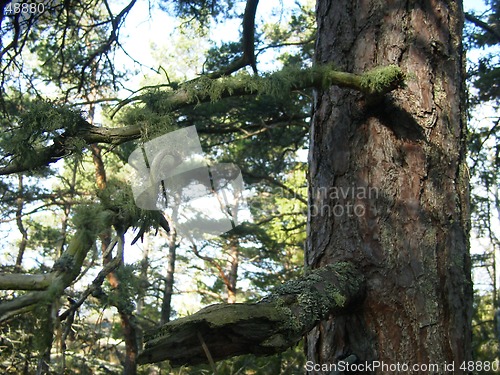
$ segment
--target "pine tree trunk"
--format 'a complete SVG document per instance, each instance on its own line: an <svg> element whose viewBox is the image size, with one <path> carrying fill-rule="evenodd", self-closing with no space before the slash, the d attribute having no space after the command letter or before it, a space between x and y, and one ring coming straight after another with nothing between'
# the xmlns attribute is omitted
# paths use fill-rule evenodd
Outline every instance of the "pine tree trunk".
<svg viewBox="0 0 500 375"><path fill-rule="evenodd" d="M236 302L237 289L236 288L238 276L239 258L239 242L237 238L232 236L229 240L227 254L228 258L227 265L227 281L226 285L227 295L227 303L231 304Z"/></svg>
<svg viewBox="0 0 500 375"><path fill-rule="evenodd" d="M115 306L119 314L126 350L124 362L124 375L135 375L137 372L137 367L136 360L138 352L137 332L135 320L134 316L124 308L125 302L120 300ZM97 145L91 145L91 149L96 172L96 182L98 189L102 190L106 188L107 182L105 169L101 154L101 148ZM100 235L101 245L101 249L103 253L109 247L111 240L111 229ZM120 281L117 273L113 271L107 275L107 279L111 287L116 291L120 286ZM112 261L112 252L103 258L104 267Z"/></svg>
<svg viewBox="0 0 500 375"><path fill-rule="evenodd" d="M163 292L160 323L162 325L170 321L172 310L172 300L174 284L175 270L176 254L177 246L177 234L173 222L169 220L171 231L168 235L168 250L167 267L165 279L165 284Z"/></svg>
<svg viewBox="0 0 500 375"><path fill-rule="evenodd" d="M316 93L312 126L310 161L310 200L307 265L313 268L344 260L353 261L362 268L367 281L365 302L349 315L332 318L317 325L307 336L308 360L316 364L331 364L348 357L359 362L378 360L386 364L449 364L454 361L456 374L466 373L458 368L462 362L470 359L472 291L468 250L468 182L465 161L465 140L463 64L461 37L463 14L460 1L337 1L319 0L317 4L318 38L316 49L317 63L332 63L342 71L363 72L376 66L396 64L407 74L406 87L389 94L382 99L367 100L358 92L334 87ZM379 368L375 373L390 373ZM408 374L419 373L409 368ZM321 373L313 369L308 373Z"/></svg>

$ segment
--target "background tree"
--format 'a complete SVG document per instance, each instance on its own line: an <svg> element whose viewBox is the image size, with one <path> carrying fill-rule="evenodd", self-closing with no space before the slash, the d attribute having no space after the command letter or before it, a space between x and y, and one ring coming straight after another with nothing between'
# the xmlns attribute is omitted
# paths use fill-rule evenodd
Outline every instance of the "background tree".
<svg viewBox="0 0 500 375"><path fill-rule="evenodd" d="M33 150L33 160L41 166L48 160L39 160L35 147L24 150L17 149L13 150L8 148L14 139L8 135L15 134L20 139L30 132L33 141L31 145L43 147L47 146L56 158L66 153L55 150L62 145L65 137L72 137L69 133L63 132L71 127L70 122L79 116L78 111L73 114L77 117L71 117L73 112L62 104L79 102L86 110L86 118L82 123L79 118L77 122L82 125L82 130L89 126L101 127L93 121L96 103L103 101L102 97L109 94L99 89L113 83L115 87L119 85L120 75L113 66L105 65L112 60L109 56L117 45L113 35L117 36L118 32L115 26L119 26L123 16L132 8L128 7L119 12L120 16L114 16L107 3L80 3L81 8L76 7L70 12L68 7L53 3L47 10L52 15L56 14L58 18L56 24L51 24L52 28L47 27L49 19L40 14L15 16L5 19L2 37L4 41L12 36L13 42L3 52L11 58L6 60L5 71L16 72L15 67L20 68L22 74L28 75L30 66L16 66L15 58L26 55L27 49L16 50L15 46L23 37L27 45L33 43L35 55L43 62L42 68L34 71L32 76L37 78L30 81L32 92L36 92L39 83L53 82L61 96L52 102L44 103L34 102L33 107L26 118L19 120L30 126L22 129L26 133L17 132L12 119L13 112L4 112L7 133L3 143L6 157L4 166L8 164L17 156L27 152L25 156L31 156ZM63 321L63 326L56 324L58 328L55 337L61 337L62 363L56 361L55 366L61 365L61 369L74 367L91 369L97 367L99 362L89 361L85 362L73 355L65 357L66 349L79 350L75 344L75 337L72 333L75 327L80 324L87 325L87 317L78 321L77 309L81 309L82 302L85 308L99 310L99 305L117 305L130 318L133 307L126 301L131 301L135 295L139 295L139 318L143 319L143 315L147 310L151 319L155 317L153 313L144 303L148 304L147 299L143 296L148 293L138 280L138 273L135 267L124 267L121 261L123 248L119 248L115 258L109 258L113 255L109 248L115 243L111 233L106 230L99 235L99 239L95 245L95 251L91 261L85 265L86 269L85 273L96 268L96 256L107 258L103 270L97 274L92 284L79 295L78 289L70 292L71 298L70 305L62 312L60 317ZM113 154L117 155L119 159L126 160L126 154L134 147L113 148L102 145L90 144L91 159L87 154L81 155L77 150L83 144L78 142L67 152L75 152L76 157L72 176L73 186L78 182L83 190L82 195L87 197L77 201L73 199L70 204L66 203L61 204L64 209L64 223L61 227L63 234L67 225L72 226L71 219L76 217L76 212L72 209L81 205L97 203L92 196L93 192L97 193L98 202L109 202L109 197L116 199L118 189L122 189L123 185L119 180L115 167L120 168L121 162L115 158ZM280 114L268 114L262 109L258 114L252 116L246 115L241 110L241 115L234 114L229 127L226 131L226 141L235 142L239 138L230 135L239 133L245 130L233 125L246 118L246 125L258 134L258 126L250 122L261 122L263 116L278 117ZM168 296L172 294L172 285L170 280L173 273L169 270L163 297L161 301L161 320L168 321ZM19 98L9 84L16 81L6 79L4 84L5 94L3 98L11 103L20 103ZM78 335L79 341L83 344L95 349L102 348L98 341L92 342L91 336ZM46 124L49 120L65 113L70 116L67 122L55 124L49 129ZM29 203L18 199L17 217L22 218L22 210L21 203L32 204L40 200L40 196L31 196ZM295 142L295 149L303 141L305 133L303 129L291 138L291 142ZM60 244L60 252L52 255L56 259L60 257L66 244L71 241L72 235L67 238L61 237ZM124 121L137 121L137 116L144 112L139 108L136 112L132 111L124 117ZM124 357L116 352L129 373L134 373L134 365L126 365L127 361L131 356ZM46 32L50 37L43 43L35 43L35 36ZM105 352L112 352L101 356L109 361L116 350L111 347L107 347ZM139 272L142 278L148 271L150 267L143 261ZM27 230L23 230L22 222L18 220L23 237L21 248L25 247ZM101 324L105 336L107 328L106 318L98 318L97 323ZM114 279L113 286L105 283L101 286L105 275ZM44 367L38 371L47 371L50 359L47 355L44 359ZM282 153L293 154L293 149L286 151L286 143L281 140ZM23 24L22 33L18 35L15 32L18 23ZM52 348L58 350L58 346L47 345L44 350L49 354ZM97 215L98 211L88 210L83 215ZM249 113L257 108L257 103L245 110ZM287 118L283 112L280 122L286 125ZM212 110L207 112L206 107L203 112L201 107L199 112L207 116ZM32 270L36 272L50 271L47 267L43 267L39 270ZM51 328L47 325L49 338L46 343L51 341ZM109 72L109 68L114 69L109 76L110 80L103 78ZM90 171L93 163L96 171L95 178ZM47 177L54 172L47 168L44 172ZM39 228L36 234L42 238L44 233ZM279 159L273 173L278 174ZM149 327L147 321L141 321L141 326ZM7 195L13 189L5 185ZM161 114L157 114L156 119L162 123ZM268 111L274 111L273 106L266 106ZM296 119L301 122L305 117L301 115ZM27 187L21 185L22 176L19 184L25 192ZM133 352L135 344L131 343L129 346ZM191 118L198 116L187 111ZM116 25L112 24L115 18L119 19ZM141 225L145 221L140 219L137 225ZM273 142L271 138L268 146L272 147ZM42 223L48 224L48 220L42 219ZM211 139L212 143L223 140ZM31 161L25 165L32 168ZM181 119L185 115L181 114L176 115ZM261 175L268 177L267 173L261 172ZM58 236L58 230L54 230L54 235ZM259 255L259 262L265 261ZM73 324L75 317L79 324ZM257 180L261 177L257 175L253 180ZM109 226L110 221L106 221L105 226ZM259 247L253 249L255 255ZM276 262L274 268L278 267L280 263ZM71 339L72 343L68 344L67 339ZM30 365L25 361L27 370ZM101 23L99 18L107 20ZM70 234L74 228L68 228ZM278 133L275 130L274 140ZM7 219L8 211L4 211ZM117 272L112 271L118 266ZM84 35L83 40L78 37ZM71 48L64 47L71 44ZM260 103L266 103L262 99ZM23 111L29 111L26 107ZM35 139L41 135L41 139ZM79 127L75 126L76 132ZM300 127L305 128L302 123ZM97 183L93 183L94 178Z"/></svg>
<svg viewBox="0 0 500 375"><path fill-rule="evenodd" d="M486 274L479 270L477 280L475 310L473 322L474 332L474 351L479 359L498 358L500 337L498 333L498 283L497 260L499 245L498 220L500 209L498 195L499 178L498 171L499 120L498 111L499 92L498 91L499 63L497 51L500 40L498 17L500 5L497 1L489 1L484 13L466 13L467 26L464 31L467 49L476 52L481 51L480 57L475 59L469 58L468 62L469 92L469 116L471 120L471 132L469 145L470 153L470 171L472 178L472 223L474 238L472 249L473 265L480 270L486 270Z"/></svg>

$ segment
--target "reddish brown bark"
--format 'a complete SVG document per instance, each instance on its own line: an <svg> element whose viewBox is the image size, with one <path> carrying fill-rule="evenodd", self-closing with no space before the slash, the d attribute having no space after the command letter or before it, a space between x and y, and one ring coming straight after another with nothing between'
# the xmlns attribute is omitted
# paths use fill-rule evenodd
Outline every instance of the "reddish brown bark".
<svg viewBox="0 0 500 375"><path fill-rule="evenodd" d="M227 302L232 304L236 302L237 289L236 288L238 276L239 258L239 242L237 238L233 237L229 238L228 249L227 274L227 280L225 280L225 284L227 292Z"/></svg>
<svg viewBox="0 0 500 375"><path fill-rule="evenodd" d="M172 222L170 220L169 223L171 230L168 234L168 249L167 268L165 278L165 286L163 292L163 296L161 309L160 324L162 325L170 321L170 318L172 310L172 300L174 283L175 269L176 255L176 251L178 246L177 241L177 236L175 228Z"/></svg>
<svg viewBox="0 0 500 375"><path fill-rule="evenodd" d="M463 61L461 39L463 16L460 1L379 1L319 0L317 5L318 35L316 59L318 63L333 63L342 70L361 73L375 66L398 64L407 75L407 87L389 94L381 101L367 101L358 92L337 88L317 92L312 126L310 164L310 213L307 264L313 268L343 260L353 261L361 267L367 279L367 298L355 313L322 322L307 337L308 358L315 363L333 363L354 354L360 362L378 360L387 363L429 364L455 361L455 374L465 373L458 366L470 357L471 338L470 329L472 293L468 249L468 185L465 163L465 126L463 114Z"/></svg>

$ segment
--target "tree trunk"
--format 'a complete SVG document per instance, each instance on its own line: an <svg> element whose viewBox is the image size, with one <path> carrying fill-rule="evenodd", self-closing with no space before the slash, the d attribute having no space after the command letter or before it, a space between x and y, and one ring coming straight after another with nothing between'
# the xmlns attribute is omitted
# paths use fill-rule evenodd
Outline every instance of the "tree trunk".
<svg viewBox="0 0 500 375"><path fill-rule="evenodd" d="M137 293L136 304L136 315L143 315L143 311L145 304L145 299L149 285L148 277L148 273L150 261L149 257L150 247L151 247L149 233L146 233L143 240L143 253L142 258L140 263L139 286Z"/></svg>
<svg viewBox="0 0 500 375"><path fill-rule="evenodd" d="M227 264L227 283L225 284L227 292L227 303L231 304L236 303L236 297L237 291L236 287L238 275L239 257L239 241L235 236L231 236L229 240L228 246L227 257L228 257Z"/></svg>
<svg viewBox="0 0 500 375"><path fill-rule="evenodd" d="M123 333L126 350L124 364L124 375L135 375L137 372L136 358L138 353L137 332L135 318L124 306L126 305L125 301L120 301L114 305L117 309L120 317L120 321ZM93 156L93 160L96 172L96 183L99 190L103 190L107 187L107 182L104 164L101 155L101 148L97 145L91 145L91 151ZM103 255L110 244L111 240L111 228L100 235L101 248ZM117 290L121 287L119 277L115 271L111 271L106 275L112 289ZM106 266L111 262L113 257L111 252L103 257L103 265Z"/></svg>
<svg viewBox="0 0 500 375"><path fill-rule="evenodd" d="M28 234L26 228L24 227L23 220L24 196L23 176L20 174L18 177L18 181L19 195L16 201L17 205L16 217L16 221L18 229L22 236L19 246L18 254L16 259L15 268L17 270L22 270L22 262L28 241Z"/></svg>
<svg viewBox="0 0 500 375"><path fill-rule="evenodd" d="M123 307L126 304L117 303L115 306L118 311L123 332L126 351L124 363L124 375L135 375L137 372L136 358L138 353L137 330L134 316ZM97 188L102 191L107 188L107 180L105 167L102 158L100 145L93 144L89 146L92 153L95 170L96 182ZM111 242L111 228L100 235L102 253L104 254ZM115 271L111 271L107 276L108 281L113 289L118 290L120 283L119 277ZM111 252L102 258L104 267L111 262L113 257ZM93 104L89 111L89 116L93 121L94 109Z"/></svg>
<svg viewBox="0 0 500 375"><path fill-rule="evenodd" d="M171 231L168 235L168 250L167 267L165 279L165 284L163 292L161 311L160 324L162 325L169 322L171 314L172 309L171 305L173 293L174 282L175 268L177 244L177 236L174 224L170 219L169 221Z"/></svg>
<svg viewBox="0 0 500 375"><path fill-rule="evenodd" d="M441 374L444 364L454 362L456 374L466 373L458 367L470 358L472 289L468 248L468 183L465 160L465 140L463 62L461 38L463 15L460 1L340 1L319 0L317 4L318 38L316 49L316 63L332 63L341 70L357 73L379 66L397 64L407 75L405 88L388 94L383 99L365 100L359 92L334 87L316 92L311 137L307 266L315 268L340 261L353 261L362 269L367 281L366 299L356 312L322 321L307 336L307 359L315 364L331 364L348 357L362 363L376 360L388 365L403 363L413 365L439 364ZM411 367L404 374L428 373ZM374 373L392 373L379 367ZM309 369L311 373L320 373L317 367Z"/></svg>

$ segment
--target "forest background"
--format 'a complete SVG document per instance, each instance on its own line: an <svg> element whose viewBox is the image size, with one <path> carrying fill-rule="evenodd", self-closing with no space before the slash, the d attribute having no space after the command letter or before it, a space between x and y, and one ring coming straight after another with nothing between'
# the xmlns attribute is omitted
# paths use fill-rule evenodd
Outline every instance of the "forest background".
<svg viewBox="0 0 500 375"><path fill-rule="evenodd" d="M101 231L108 219L104 210L96 210L94 203L112 201L128 204L123 224L133 223L134 231L129 231L121 238L102 230L87 259L82 260L82 271L47 312L30 305L30 312L0 308L0 370L5 373L55 372L103 373L153 373L163 371L179 374L216 373L303 373L305 358L300 345L272 357L243 356L205 366L173 368L166 362L137 368L128 355L140 347L142 332L213 303L257 301L267 294L273 287L303 274L307 203L306 170L312 90L300 90L293 100L278 94L230 104L226 112L223 102L201 103L193 108L179 108L174 117L159 115L161 104L154 94L205 74L217 76L234 68L232 64L245 58L241 26L245 2L229 2L219 7L215 1L166 3L88 1L78 3L49 1L42 8L9 14L7 7L16 3L3 2L1 79L2 133L0 143L2 153L0 190L1 198L1 274L29 273L42 275L64 268L64 250L81 225L90 225ZM29 151L39 145L56 144L63 124L72 116L83 114L89 123L109 128L144 123L152 124L142 140L149 140L169 129L196 125L204 151L213 164L229 162L240 166L247 189L245 194L252 220L219 237L199 242L179 237L172 222L130 206L130 168L126 161L138 143L91 145L80 153L81 145L73 145L54 163L28 171L11 169L12 155L26 155L25 164L38 164ZM473 330L475 359L500 360L500 342L497 258L500 245L500 194L498 189L500 156L499 90L500 1L475 2L465 2L466 20L464 38L468 61L469 166L472 189L472 228L471 249L474 265L475 296ZM316 27L313 1L262 2L257 11L255 44L256 66L249 66L236 74L246 75L274 71L284 67L312 66ZM25 294L4 287L0 297L5 302ZM53 319L57 311L67 319Z"/></svg>

